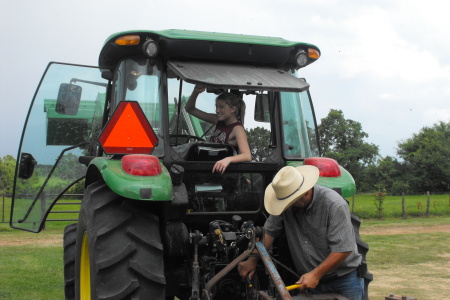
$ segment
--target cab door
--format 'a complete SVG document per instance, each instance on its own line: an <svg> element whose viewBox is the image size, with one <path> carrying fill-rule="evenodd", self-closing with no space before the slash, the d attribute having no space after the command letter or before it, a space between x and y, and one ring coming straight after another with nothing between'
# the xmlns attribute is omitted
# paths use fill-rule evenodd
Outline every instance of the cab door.
<svg viewBox="0 0 450 300"><path fill-rule="evenodd" d="M25 123L18 153L12 201L10 225L14 228L35 232L39 232L42 228L47 215L58 198L72 186L84 178L87 167L77 162L80 156L96 154L98 136L101 130L103 118L108 81L102 78L100 69L92 67L66 64L53 62L48 65L32 101Z"/></svg>

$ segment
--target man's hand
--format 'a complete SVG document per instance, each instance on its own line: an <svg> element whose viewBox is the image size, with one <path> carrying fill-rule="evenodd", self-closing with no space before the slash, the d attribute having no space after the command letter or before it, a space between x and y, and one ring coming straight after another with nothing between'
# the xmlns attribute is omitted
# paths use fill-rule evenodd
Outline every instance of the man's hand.
<svg viewBox="0 0 450 300"><path fill-rule="evenodd" d="M254 256L257 252L253 252L249 258L246 261L239 263L238 268L238 274L244 279L248 276L250 280L254 274L256 270L256 267L260 259L258 255ZM275 239L266 233L265 232L263 244L265 248L269 250L272 245L274 240Z"/></svg>
<svg viewBox="0 0 450 300"><path fill-rule="evenodd" d="M238 271L239 275L243 278L246 278L247 276L251 279L255 272L257 264L257 260L255 260L251 258L249 258L249 259L243 262L239 263L238 267Z"/></svg>
<svg viewBox="0 0 450 300"><path fill-rule="evenodd" d="M301 278L295 283L301 285L300 288L301 290L308 289L314 289L318 284L320 279L317 275L312 272L310 272L301 276Z"/></svg>
<svg viewBox="0 0 450 300"><path fill-rule="evenodd" d="M315 288L318 284L320 279L326 274L334 270L350 255L351 251L347 252L331 252L325 260L318 266L310 272L303 275L295 284L301 284L301 290L306 289L311 289Z"/></svg>

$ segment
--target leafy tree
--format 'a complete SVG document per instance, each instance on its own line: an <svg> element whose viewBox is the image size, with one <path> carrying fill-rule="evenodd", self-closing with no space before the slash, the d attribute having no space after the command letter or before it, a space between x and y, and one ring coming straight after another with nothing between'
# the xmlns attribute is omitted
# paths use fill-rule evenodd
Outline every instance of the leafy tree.
<svg viewBox="0 0 450 300"><path fill-rule="evenodd" d="M422 193L428 191L441 192L450 190L450 122L445 122L441 121L430 127L423 127L418 134L413 134L413 136L405 141L398 143L397 155L404 160L404 165L406 170L407 178L413 191Z"/></svg>
<svg viewBox="0 0 450 300"><path fill-rule="evenodd" d="M53 175L54 176L64 180L74 180L84 175L86 167L78 162L78 157L72 153L68 153L63 156L59 162L57 167Z"/></svg>
<svg viewBox="0 0 450 300"><path fill-rule="evenodd" d="M84 190L85 180L82 180L72 186L67 192L69 194L83 194Z"/></svg>
<svg viewBox="0 0 450 300"><path fill-rule="evenodd" d="M7 155L2 158L0 156L0 191L4 193L11 193L13 185L15 170L16 161L13 156L9 155Z"/></svg>
<svg viewBox="0 0 450 300"><path fill-rule="evenodd" d="M386 198L386 193L382 192L383 191L378 191L378 192L374 194L375 200L374 198L374 203L376 207L378 214L378 218L380 221L383 217L383 211L384 207L383 207L385 196Z"/></svg>
<svg viewBox="0 0 450 300"><path fill-rule="evenodd" d="M383 190L388 191L392 194L400 194L409 190L409 186L407 181L404 176L405 172L403 164L395 158L390 156L386 156L386 157L379 159L376 164L372 164L368 165L364 173L364 190L368 191L371 190Z"/></svg>
<svg viewBox="0 0 450 300"><path fill-rule="evenodd" d="M362 130L361 123L349 119L345 119L342 110L331 109L327 117L323 118L318 128L323 156L335 159L346 169L351 173L358 185L360 184L364 186L364 172L366 167L371 164L375 163L376 159L379 155L379 149L376 145L365 142L364 139L368 137L368 134Z"/></svg>
<svg viewBox="0 0 450 300"><path fill-rule="evenodd" d="M253 160L259 162L263 160L269 156L271 149L268 147L270 143L270 131L262 127L257 127L247 131L247 136L249 145L251 146L250 149Z"/></svg>

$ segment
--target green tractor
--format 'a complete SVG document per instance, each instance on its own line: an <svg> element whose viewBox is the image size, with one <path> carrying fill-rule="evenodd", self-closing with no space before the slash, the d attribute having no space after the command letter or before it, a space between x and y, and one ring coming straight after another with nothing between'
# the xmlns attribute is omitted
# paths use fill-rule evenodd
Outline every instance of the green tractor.
<svg viewBox="0 0 450 300"><path fill-rule="evenodd" d="M319 184L336 190L345 198L355 194L355 184L351 175L334 160L321 157L313 107L308 83L296 72L320 58L320 50L312 44L293 42L279 38L179 30L131 31L114 34L106 40L99 57L99 67L50 62L35 94L26 120L18 155L10 227L37 233L42 230L49 212L60 197L78 187L84 190L78 222L66 227L64 235L64 274L66 299L226 299L275 299L291 297L282 283L288 281L289 270L285 270L286 247L276 244L270 255L262 250L259 240L267 213L264 208L264 191L278 170L284 166L315 165L321 170ZM224 174L211 172L216 160L237 153L231 145L207 142L214 127L187 113L184 107L196 84L207 88L199 97L196 105L205 111L214 113L217 94L224 91L235 93L245 101L247 109L245 124L254 161L230 164ZM257 247L264 261L251 284L242 280L236 272L236 265L247 257ZM359 239L359 220L355 216L354 225L360 250L365 258L368 246ZM267 138L260 142L249 134L252 130L264 133ZM366 273L366 291L372 274Z"/></svg>

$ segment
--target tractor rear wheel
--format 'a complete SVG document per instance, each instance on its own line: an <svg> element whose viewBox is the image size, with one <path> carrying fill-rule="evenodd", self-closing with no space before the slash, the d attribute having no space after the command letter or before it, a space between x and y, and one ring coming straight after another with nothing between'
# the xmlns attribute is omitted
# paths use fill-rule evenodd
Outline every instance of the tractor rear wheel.
<svg viewBox="0 0 450 300"><path fill-rule="evenodd" d="M63 244L64 250L64 280L65 300L75 300L75 261L76 241L77 223L69 225L65 227L64 232Z"/></svg>
<svg viewBox="0 0 450 300"><path fill-rule="evenodd" d="M124 198L111 191L105 183L101 181L92 184L86 189L79 218L76 242L75 273L75 295L77 299L165 299L165 284L163 254L163 246L161 242L158 217L150 212L145 203Z"/></svg>

